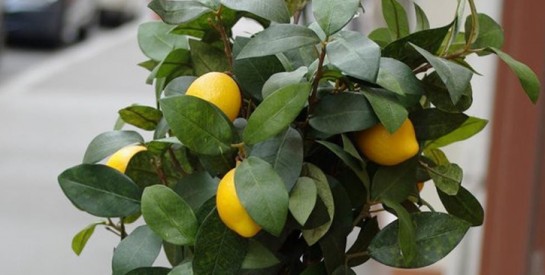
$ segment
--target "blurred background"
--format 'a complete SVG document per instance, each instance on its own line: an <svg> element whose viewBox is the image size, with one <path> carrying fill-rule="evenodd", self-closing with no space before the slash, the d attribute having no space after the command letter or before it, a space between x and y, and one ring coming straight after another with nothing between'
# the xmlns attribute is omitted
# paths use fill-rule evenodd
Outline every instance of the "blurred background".
<svg viewBox="0 0 545 275"><path fill-rule="evenodd" d="M118 237L98 227L81 256L76 256L70 248L72 235L97 219L75 209L63 194L57 183L57 175L65 169L80 163L88 143L98 134L112 129L117 117L117 110L135 103L153 106L154 89L145 83L148 72L136 65L146 59L139 49L136 38L138 24L154 19L144 0L0 0L0 185L0 274L111 274L110 262ZM446 154L464 169L464 186L472 191L485 207L486 221L484 227L472 228L462 243L450 255L433 266L423 269L404 271L384 267L371 261L358 270L358 274L399 275L421 274L438 275L516 274L545 275L544 241L545 223L545 191L545 160L543 99L536 105L529 104L519 87L518 80L493 56L475 59L469 62L485 77L473 77L474 104L467 114L491 120L486 130L470 140L449 147ZM539 0L507 1L476 0L478 10L489 15L504 26L506 33L505 50L534 69L542 81L545 68L545 19L541 14L545 7ZM417 0L430 18L432 27L445 25L453 19L457 0ZM366 10L351 27L366 32L384 24L378 0L363 1ZM246 20L235 27L235 34L247 35L259 29ZM434 188L428 183L422 195L435 205L439 205ZM398 0L409 7L412 0ZM165 260L159 260L156 265L166 265ZM383 223L389 222L392 217L384 217Z"/></svg>

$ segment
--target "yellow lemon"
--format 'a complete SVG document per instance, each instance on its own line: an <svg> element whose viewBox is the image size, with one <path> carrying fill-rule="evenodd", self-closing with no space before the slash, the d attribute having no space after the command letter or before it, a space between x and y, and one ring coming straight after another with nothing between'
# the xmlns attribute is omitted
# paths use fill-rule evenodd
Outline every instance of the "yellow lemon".
<svg viewBox="0 0 545 275"><path fill-rule="evenodd" d="M191 84L185 94L198 97L213 104L225 113L226 116L232 121L234 121L240 112L241 104L241 95L240 90L236 82L227 74L218 72L210 72L199 77Z"/></svg>
<svg viewBox="0 0 545 275"><path fill-rule="evenodd" d="M237 195L236 191L234 178L235 174L235 169L232 169L222 178L218 186L216 198L216 204L219 215L221 219L226 226L240 235L249 238L254 236L262 229L259 225L255 223L241 203Z"/></svg>
<svg viewBox="0 0 545 275"><path fill-rule="evenodd" d="M126 169L131 158L137 153L141 151L147 150L147 148L141 145L130 145L125 147L124 147L116 152L110 157L106 163L106 165L111 167L121 172L121 173L125 173Z"/></svg>
<svg viewBox="0 0 545 275"><path fill-rule="evenodd" d="M409 159L418 153L419 149L419 145L416 139L414 127L411 121L407 118L398 130L393 133L391 133L380 123L368 129L358 132L355 137L357 145L361 153L365 155L370 160L379 164L389 166L398 164Z"/></svg>

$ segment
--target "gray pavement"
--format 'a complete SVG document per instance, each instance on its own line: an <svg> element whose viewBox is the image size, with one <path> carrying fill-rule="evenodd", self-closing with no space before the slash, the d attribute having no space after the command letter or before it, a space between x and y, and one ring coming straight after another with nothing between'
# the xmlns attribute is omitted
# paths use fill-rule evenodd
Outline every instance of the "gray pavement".
<svg viewBox="0 0 545 275"><path fill-rule="evenodd" d="M147 73L144 69L137 67L137 63L145 60L138 47L136 40L137 23L133 23L118 29L105 32L82 43L61 51L52 51L45 56L41 52L35 56L39 61L8 77L4 76L0 82L0 177L0 265L4 266L0 274L109 274L112 251L118 240L116 236L98 227L81 257L76 256L70 249L72 236L82 228L98 219L74 208L62 192L57 182L57 175L67 168L80 163L87 145L93 137L100 133L111 129L117 117L117 110L134 103L153 104L153 89L144 83ZM33 55L28 55L23 62L32 62Z"/></svg>

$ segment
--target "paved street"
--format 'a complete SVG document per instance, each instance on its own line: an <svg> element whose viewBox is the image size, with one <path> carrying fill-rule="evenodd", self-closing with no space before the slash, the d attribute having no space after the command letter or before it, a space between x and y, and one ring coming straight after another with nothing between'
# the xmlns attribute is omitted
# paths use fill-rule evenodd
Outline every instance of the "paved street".
<svg viewBox="0 0 545 275"><path fill-rule="evenodd" d="M118 237L102 229L98 229L79 258L70 249L72 235L97 218L76 210L64 196L56 180L57 175L65 169L80 162L87 145L95 135L111 129L117 117L117 110L134 103L153 104L153 89L144 83L147 72L135 64L145 60L138 47L136 40L136 22L117 29L104 31L86 41L63 50L8 50L12 55L3 57L0 66L12 66L0 70L0 121L2 128L0 139L0 177L1 181L0 202L1 234L0 265L5 266L1 274L109 274L112 251Z"/></svg>

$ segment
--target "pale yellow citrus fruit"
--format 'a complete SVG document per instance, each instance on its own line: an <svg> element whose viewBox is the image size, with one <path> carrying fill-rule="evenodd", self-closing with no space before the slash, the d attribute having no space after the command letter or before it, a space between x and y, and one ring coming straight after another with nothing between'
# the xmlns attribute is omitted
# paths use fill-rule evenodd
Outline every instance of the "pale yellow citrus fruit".
<svg viewBox="0 0 545 275"><path fill-rule="evenodd" d="M383 165L389 166L398 164L409 159L417 154L419 150L419 145L416 138L414 127L411 121L408 119L393 133L391 133L380 123L368 129L356 133L355 139L360 152L373 162Z"/></svg>
<svg viewBox="0 0 545 275"><path fill-rule="evenodd" d="M234 121L240 112L241 104L241 95L240 90L236 82L228 74L217 72L210 72L199 77L191 84L185 94L200 98L213 104L225 113L226 116L232 121Z"/></svg>
<svg viewBox="0 0 545 275"><path fill-rule="evenodd" d="M106 165L119 171L124 174L131 158L137 153L148 149L141 145L131 145L124 147L113 154L112 154L106 163Z"/></svg>
<svg viewBox="0 0 545 275"><path fill-rule="evenodd" d="M248 238L255 236L261 229L261 228L250 216L239 200L236 190L234 178L235 174L235 169L232 169L222 178L218 186L216 197L216 204L219 215L224 224L229 228L237 233L241 236Z"/></svg>

